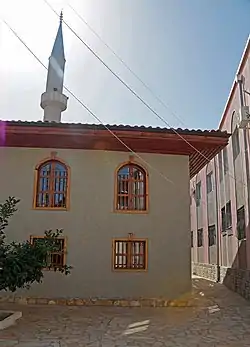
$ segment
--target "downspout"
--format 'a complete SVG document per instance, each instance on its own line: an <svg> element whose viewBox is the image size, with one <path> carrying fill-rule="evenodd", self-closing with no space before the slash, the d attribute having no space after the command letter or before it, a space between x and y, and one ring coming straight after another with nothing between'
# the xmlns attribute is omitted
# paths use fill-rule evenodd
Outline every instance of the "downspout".
<svg viewBox="0 0 250 347"><path fill-rule="evenodd" d="M250 183L249 185L250 179L249 161L248 146L248 136L247 131L249 131L249 129L248 127L244 127L243 129L244 143L244 153L245 157L246 173L247 185L247 189L248 215L248 223L249 225L250 217ZM240 75L237 75L237 80L239 87L240 107L242 107L246 106L245 98L244 83L244 76Z"/></svg>
<svg viewBox="0 0 250 347"><path fill-rule="evenodd" d="M216 246L217 244L216 251L216 261L217 273L217 277L216 281L219 282L220 282L220 240L219 221L219 213L218 194L218 185L217 183L219 182L218 179L217 171L216 158L214 158L215 177L215 191L216 209L217 222L216 233L216 239L217 241Z"/></svg>

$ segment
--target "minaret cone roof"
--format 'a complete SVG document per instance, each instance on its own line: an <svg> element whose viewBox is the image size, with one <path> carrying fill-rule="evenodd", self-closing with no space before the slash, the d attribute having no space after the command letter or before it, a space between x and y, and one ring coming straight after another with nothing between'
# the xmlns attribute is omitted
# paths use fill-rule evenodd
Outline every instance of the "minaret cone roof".
<svg viewBox="0 0 250 347"><path fill-rule="evenodd" d="M63 16L62 11L60 17L60 22L57 33L56 37L51 54L51 57L54 57L57 61L61 61L61 59L64 59L65 61L64 46L63 39L62 26Z"/></svg>

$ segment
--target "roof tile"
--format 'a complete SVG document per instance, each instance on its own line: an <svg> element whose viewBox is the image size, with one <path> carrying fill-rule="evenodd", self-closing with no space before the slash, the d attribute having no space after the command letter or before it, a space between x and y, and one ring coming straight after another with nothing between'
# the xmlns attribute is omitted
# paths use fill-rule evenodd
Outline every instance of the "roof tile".
<svg viewBox="0 0 250 347"><path fill-rule="evenodd" d="M200 135L217 136L228 137L231 135L225 131L217 130L211 129L213 130L190 129L158 127L146 126L141 125L141 126L137 125L133 126L132 125L112 124L101 124L79 123L60 123L54 122L32 121L20 121L22 120L14 121L16 120L6 121L0 120L0 125L4 123L8 126L31 126L52 127L81 129L104 130L107 126L111 131L119 130L137 131L141 131L165 133L173 133L177 132L184 135Z"/></svg>

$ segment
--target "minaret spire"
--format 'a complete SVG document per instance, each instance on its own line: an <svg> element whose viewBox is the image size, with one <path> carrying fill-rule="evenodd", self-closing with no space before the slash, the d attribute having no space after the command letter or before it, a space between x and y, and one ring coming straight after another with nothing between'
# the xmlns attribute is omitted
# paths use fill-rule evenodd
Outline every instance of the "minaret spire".
<svg viewBox="0 0 250 347"><path fill-rule="evenodd" d="M61 10L59 25L56 37L49 60L48 72L47 76L46 91L42 94L41 101L41 106L44 110L44 116L43 120L51 122L61 122L61 112L67 109L67 97L63 93L64 70L65 68L65 59L62 28L63 14Z"/></svg>
<svg viewBox="0 0 250 347"><path fill-rule="evenodd" d="M60 24L62 24L63 20L63 11L61 11L60 16Z"/></svg>

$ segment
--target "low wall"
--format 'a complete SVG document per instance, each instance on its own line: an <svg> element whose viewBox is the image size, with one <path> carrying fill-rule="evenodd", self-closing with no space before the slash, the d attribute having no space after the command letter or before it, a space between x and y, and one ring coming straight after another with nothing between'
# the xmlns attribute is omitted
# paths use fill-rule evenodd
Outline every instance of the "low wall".
<svg viewBox="0 0 250 347"><path fill-rule="evenodd" d="M244 297L246 299L250 300L250 270L245 270L233 268L229 268L221 266L217 267L218 266L214 264L194 263L192 265L192 272L193 274L207 279L213 281L217 281L220 277L220 283L224 284L228 288ZM219 276L217 275L219 270Z"/></svg>
<svg viewBox="0 0 250 347"><path fill-rule="evenodd" d="M13 295L0 297L0 303L13 303L29 305L57 305L80 306L105 306L128 307L187 307L196 306L191 296L185 299L168 300L162 299L139 299L133 300L129 299L121 300L113 299L115 300L107 299L82 299L78 298L74 299L67 299L63 298L53 299L45 298L23 297L19 297L14 294Z"/></svg>
<svg viewBox="0 0 250 347"><path fill-rule="evenodd" d="M236 292L245 298L249 300L250 300L250 270L245 270L229 268L228 267L226 275L223 282L228 288Z"/></svg>
<svg viewBox="0 0 250 347"><path fill-rule="evenodd" d="M212 264L194 263L192 265L192 272L193 274L207 279L213 281L217 281L217 266Z"/></svg>

